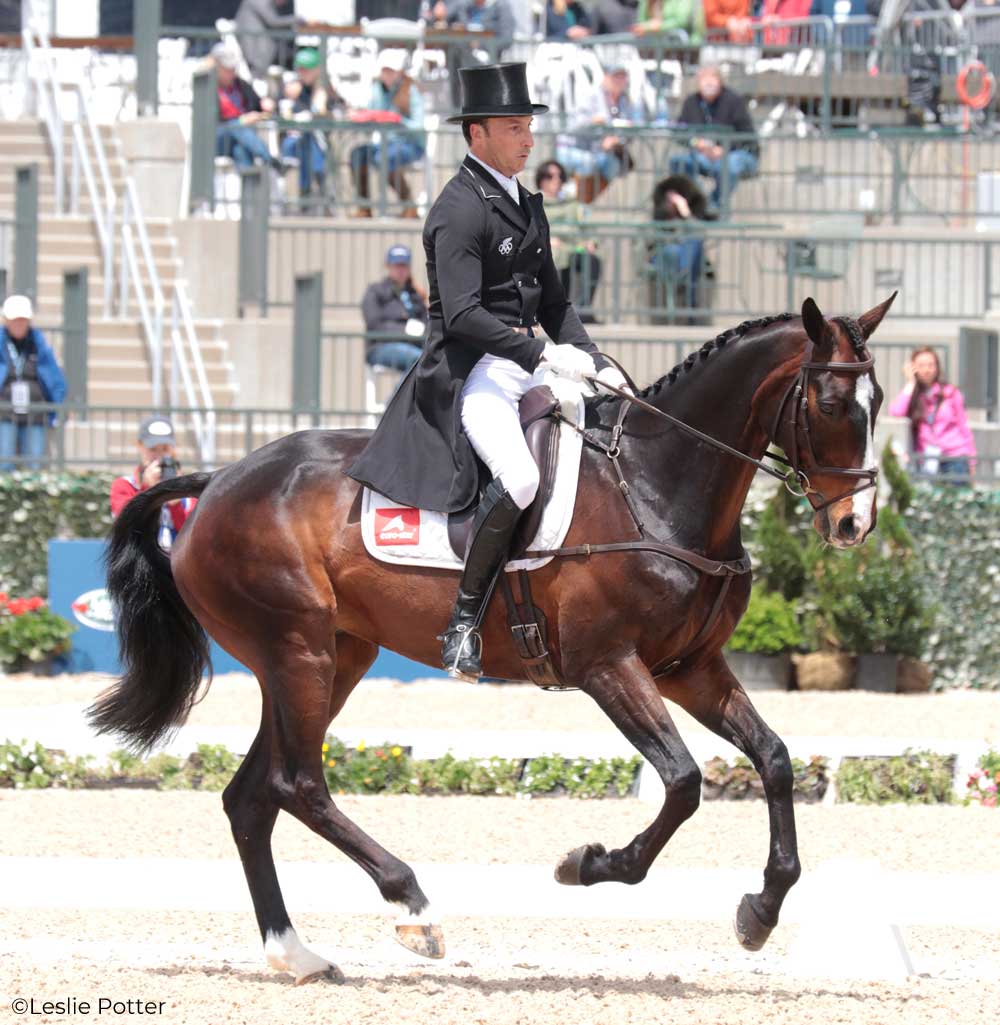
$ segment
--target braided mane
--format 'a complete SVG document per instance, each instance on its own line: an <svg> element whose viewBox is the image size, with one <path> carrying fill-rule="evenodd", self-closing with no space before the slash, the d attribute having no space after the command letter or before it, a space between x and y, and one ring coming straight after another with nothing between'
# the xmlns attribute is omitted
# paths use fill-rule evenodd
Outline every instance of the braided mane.
<svg viewBox="0 0 1000 1025"><path fill-rule="evenodd" d="M722 348L730 342L735 341L752 331L768 327L775 323L786 322L795 318L797 314L784 313L763 318L746 321L733 328L729 329L706 343L698 350L690 354L678 365L639 394L642 398L646 399L659 393L663 388L674 384L682 373L688 373L700 363L705 362L712 353Z"/></svg>

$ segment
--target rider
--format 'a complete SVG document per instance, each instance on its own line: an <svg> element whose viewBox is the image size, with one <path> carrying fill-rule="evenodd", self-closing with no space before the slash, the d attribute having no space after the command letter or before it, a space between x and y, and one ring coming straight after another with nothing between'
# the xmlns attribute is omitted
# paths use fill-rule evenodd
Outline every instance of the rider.
<svg viewBox="0 0 1000 1025"><path fill-rule="evenodd" d="M430 298L430 328L423 353L401 384L368 445L348 471L351 477L402 504L450 513L466 509L477 499L477 455L494 477L479 503L455 606L443 637L442 661L452 677L475 681L481 674L481 640L478 629L519 518L537 494L538 471L526 445L518 418L518 400L540 380L539 364L578 381L591 374L618 388L627 386L623 375L599 355L565 294L552 257L542 194L531 194L517 181L533 145L531 118L549 108L531 102L523 62L461 69L462 111L448 120L460 124L470 152L429 211L423 233ZM539 323L551 342L535 336Z"/></svg>

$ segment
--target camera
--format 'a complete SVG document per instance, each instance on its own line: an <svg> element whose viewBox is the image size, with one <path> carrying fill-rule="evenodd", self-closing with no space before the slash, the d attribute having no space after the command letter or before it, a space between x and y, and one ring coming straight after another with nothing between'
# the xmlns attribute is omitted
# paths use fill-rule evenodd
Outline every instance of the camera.
<svg viewBox="0 0 1000 1025"><path fill-rule="evenodd" d="M174 457L167 455L160 460L160 466L161 472L160 479L165 480L177 477L179 472L179 465Z"/></svg>

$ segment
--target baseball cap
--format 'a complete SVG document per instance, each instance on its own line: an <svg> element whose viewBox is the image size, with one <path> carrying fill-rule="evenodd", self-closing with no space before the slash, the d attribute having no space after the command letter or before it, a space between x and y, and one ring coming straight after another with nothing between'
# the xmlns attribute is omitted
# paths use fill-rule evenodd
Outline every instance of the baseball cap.
<svg viewBox="0 0 1000 1025"><path fill-rule="evenodd" d="M411 264L411 250L407 247L403 245L394 245L387 251L386 260L386 264Z"/></svg>
<svg viewBox="0 0 1000 1025"><path fill-rule="evenodd" d="M29 297L24 295L11 295L3 302L2 312L4 319L9 320L25 318L30 320L33 316L33 310L31 301Z"/></svg>
<svg viewBox="0 0 1000 1025"><path fill-rule="evenodd" d="M154 416L143 420L139 428L138 439L140 443L150 448L162 444L174 444L176 440L172 424L166 417Z"/></svg>
<svg viewBox="0 0 1000 1025"><path fill-rule="evenodd" d="M381 69L385 68L397 71L402 71L405 67L408 55L406 50L399 48L388 48L381 51L378 58L378 67Z"/></svg>
<svg viewBox="0 0 1000 1025"><path fill-rule="evenodd" d="M237 54L223 43L219 42L212 47L210 54L213 60L218 66L230 69L236 69L239 59Z"/></svg>
<svg viewBox="0 0 1000 1025"><path fill-rule="evenodd" d="M310 69L317 68L320 64L320 59L318 50L312 47L306 47L298 51L295 56L294 62L294 66L298 68Z"/></svg>

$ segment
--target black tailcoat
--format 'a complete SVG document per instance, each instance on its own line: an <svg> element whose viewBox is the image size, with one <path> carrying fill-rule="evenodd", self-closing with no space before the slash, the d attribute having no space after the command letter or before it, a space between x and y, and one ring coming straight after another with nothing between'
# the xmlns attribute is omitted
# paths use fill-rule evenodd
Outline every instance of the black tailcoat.
<svg viewBox="0 0 1000 1025"><path fill-rule="evenodd" d="M423 233L429 287L430 327L423 354L401 383L371 440L347 472L354 479L403 504L445 512L463 510L477 498L478 462L461 425L461 391L470 371L485 353L509 359L532 373L541 359L544 340L519 333L513 327L540 325L551 340L597 353L567 297L552 259L548 226L541 194L531 195L521 186L519 207L489 172L469 156L429 210Z"/></svg>

